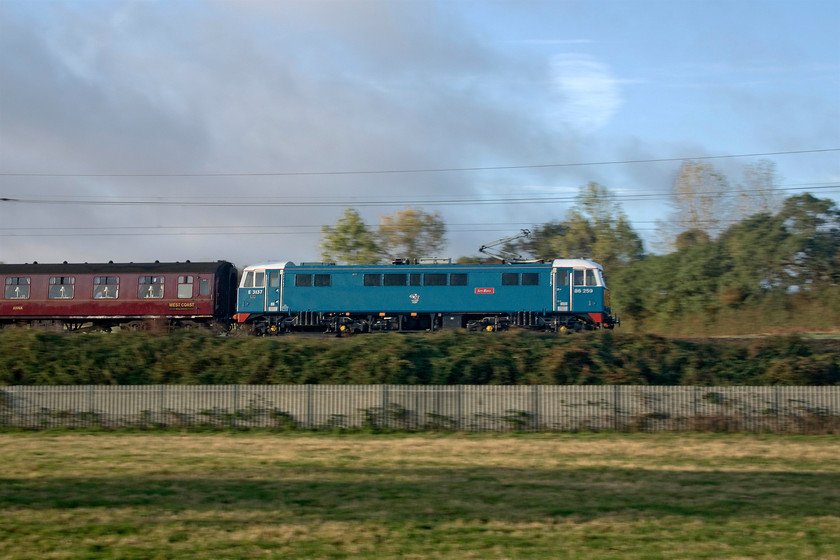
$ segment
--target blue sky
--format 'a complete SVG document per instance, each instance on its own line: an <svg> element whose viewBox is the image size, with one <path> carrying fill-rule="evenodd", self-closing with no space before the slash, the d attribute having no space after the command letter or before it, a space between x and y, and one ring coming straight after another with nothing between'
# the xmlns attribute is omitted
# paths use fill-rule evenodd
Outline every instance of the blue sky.
<svg viewBox="0 0 840 560"><path fill-rule="evenodd" d="M34 202L0 202L0 259L6 262L186 260L227 259L242 265L261 260L316 260L320 225L333 224L347 206L355 206L373 228L381 216L409 206L440 212L449 226L449 257L476 253L477 246L534 225L563 218L580 186L595 180L613 191L645 241L653 241L655 221L668 217L667 196L683 158L797 152L763 157L776 163L782 194L799 194L807 186L818 196L839 199L840 167L840 3L830 1L428 1L64 0L0 0L0 196ZM708 160L735 185L758 156ZM334 173L338 172L467 169L417 173ZM655 163L614 163L640 160L674 160Z"/></svg>

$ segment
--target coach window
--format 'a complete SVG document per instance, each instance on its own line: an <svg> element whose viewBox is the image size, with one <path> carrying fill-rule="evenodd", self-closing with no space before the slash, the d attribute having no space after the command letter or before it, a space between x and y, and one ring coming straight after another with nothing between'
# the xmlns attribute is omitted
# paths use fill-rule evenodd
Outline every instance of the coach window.
<svg viewBox="0 0 840 560"><path fill-rule="evenodd" d="M384 286L406 286L408 281L408 274L384 274Z"/></svg>
<svg viewBox="0 0 840 560"><path fill-rule="evenodd" d="M48 295L48 299L72 299L74 296L74 287L75 279L72 277L51 277Z"/></svg>
<svg viewBox="0 0 840 560"><path fill-rule="evenodd" d="M110 277L102 276L100 277L94 277L93 295L94 299L113 299L118 298L119 292L119 277Z"/></svg>
<svg viewBox="0 0 840 560"><path fill-rule="evenodd" d="M503 286L519 285L519 273L502 273L502 277L501 282Z"/></svg>
<svg viewBox="0 0 840 560"><path fill-rule="evenodd" d="M447 274L433 273L426 273L424 276L424 286L443 286L447 285Z"/></svg>
<svg viewBox="0 0 840 560"><path fill-rule="evenodd" d="M182 299L187 298L193 297L193 285L194 281L193 276L179 276L178 279L177 297Z"/></svg>
<svg viewBox="0 0 840 560"><path fill-rule="evenodd" d="M331 287L331 274L314 274L314 287Z"/></svg>
<svg viewBox="0 0 840 560"><path fill-rule="evenodd" d="M535 286L539 285L539 273L522 273L522 285Z"/></svg>
<svg viewBox="0 0 840 560"><path fill-rule="evenodd" d="M468 275L465 273L451 273L450 276L450 285L455 286L466 286L468 282Z"/></svg>
<svg viewBox="0 0 840 560"><path fill-rule="evenodd" d="M31 281L29 277L7 277L5 281L5 299L29 299L30 289L30 283Z"/></svg>
<svg viewBox="0 0 840 560"><path fill-rule="evenodd" d="M295 287L312 287L312 274L295 274Z"/></svg>
<svg viewBox="0 0 840 560"><path fill-rule="evenodd" d="M364 274L363 283L364 286L381 286L382 282L382 274Z"/></svg>
<svg viewBox="0 0 840 560"><path fill-rule="evenodd" d="M413 273L409 275L409 282L411 286L418 286L422 285L422 275L418 273Z"/></svg>
<svg viewBox="0 0 840 560"><path fill-rule="evenodd" d="M207 278L199 278L199 296L205 296L210 295L210 280Z"/></svg>
<svg viewBox="0 0 840 560"><path fill-rule="evenodd" d="M145 299L159 299L164 297L164 277L160 276L142 276L139 278L138 289L138 297Z"/></svg>

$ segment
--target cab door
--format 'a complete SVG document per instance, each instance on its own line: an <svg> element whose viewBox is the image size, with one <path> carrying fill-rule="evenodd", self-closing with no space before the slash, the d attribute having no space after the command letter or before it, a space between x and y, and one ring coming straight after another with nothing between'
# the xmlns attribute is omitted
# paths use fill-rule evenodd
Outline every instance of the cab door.
<svg viewBox="0 0 840 560"><path fill-rule="evenodd" d="M560 312L570 312L570 307L572 294L571 293L571 273L570 269L556 268L553 271L552 281L553 291L553 310Z"/></svg>
<svg viewBox="0 0 840 560"><path fill-rule="evenodd" d="M266 303L268 312L279 312L282 304L282 272L278 270L268 271L267 270L268 280L266 291Z"/></svg>
<svg viewBox="0 0 840 560"><path fill-rule="evenodd" d="M598 286L598 281L595 269L587 268L575 268L572 274L572 311L580 313L587 313L600 311L602 306L601 295L601 290Z"/></svg>
<svg viewBox="0 0 840 560"><path fill-rule="evenodd" d="M239 306L238 312L242 313L263 313L266 309L266 272L263 270L247 270L240 289Z"/></svg>

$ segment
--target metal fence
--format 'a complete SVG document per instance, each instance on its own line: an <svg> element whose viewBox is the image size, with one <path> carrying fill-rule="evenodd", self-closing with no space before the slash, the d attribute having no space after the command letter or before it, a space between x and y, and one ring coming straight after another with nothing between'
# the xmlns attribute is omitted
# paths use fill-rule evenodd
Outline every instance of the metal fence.
<svg viewBox="0 0 840 560"><path fill-rule="evenodd" d="M449 430L464 431L676 431L739 431L793 433L840 433L840 387L780 387L568 386L465 386L336 385L92 386L0 386L0 426L30 429L46 429L64 427L143 428L190 427L300 429Z"/></svg>

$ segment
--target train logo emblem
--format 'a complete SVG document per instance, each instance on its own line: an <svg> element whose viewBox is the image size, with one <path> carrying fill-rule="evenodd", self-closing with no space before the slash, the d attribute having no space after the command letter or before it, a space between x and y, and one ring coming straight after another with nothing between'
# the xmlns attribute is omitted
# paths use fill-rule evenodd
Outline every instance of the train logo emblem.
<svg viewBox="0 0 840 560"><path fill-rule="evenodd" d="M420 295L416 293L409 294L409 298L412 304L416 304L418 303L420 299Z"/></svg>

